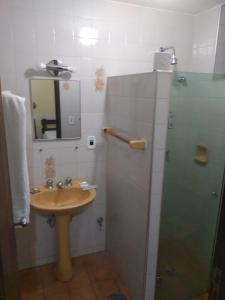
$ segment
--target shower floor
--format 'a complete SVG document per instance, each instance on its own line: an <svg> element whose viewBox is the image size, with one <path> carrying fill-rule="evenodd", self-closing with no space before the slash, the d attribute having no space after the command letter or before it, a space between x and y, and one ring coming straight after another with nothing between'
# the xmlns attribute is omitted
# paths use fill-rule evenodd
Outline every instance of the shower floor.
<svg viewBox="0 0 225 300"><path fill-rule="evenodd" d="M207 300L208 278L208 270L180 240L160 240L159 257L159 261L158 272L161 278L159 285L161 285L157 289L157 300Z"/></svg>
<svg viewBox="0 0 225 300"><path fill-rule="evenodd" d="M126 296L127 300L132 300L126 288L123 284L111 260L107 253L103 252L82 256L77 258L73 258L73 268L74 274L72 279L70 282L64 283L57 281L54 275L55 264L51 264L25 270L20 272L21 288L21 300L79 300L106 300L109 295L113 293L120 292Z"/></svg>
<svg viewBox="0 0 225 300"><path fill-rule="evenodd" d="M208 294L209 293L205 294L196 298L192 298L191 300L208 300L209 298L208 299Z"/></svg>

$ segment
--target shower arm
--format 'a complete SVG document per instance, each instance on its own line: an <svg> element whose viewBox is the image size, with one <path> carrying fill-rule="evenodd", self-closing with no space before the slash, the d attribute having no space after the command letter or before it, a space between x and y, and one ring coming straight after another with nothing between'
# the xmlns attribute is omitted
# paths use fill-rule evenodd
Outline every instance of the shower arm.
<svg viewBox="0 0 225 300"><path fill-rule="evenodd" d="M173 54L175 54L175 47L174 46L171 46L167 47L160 47L160 52L164 52L168 50L172 50Z"/></svg>

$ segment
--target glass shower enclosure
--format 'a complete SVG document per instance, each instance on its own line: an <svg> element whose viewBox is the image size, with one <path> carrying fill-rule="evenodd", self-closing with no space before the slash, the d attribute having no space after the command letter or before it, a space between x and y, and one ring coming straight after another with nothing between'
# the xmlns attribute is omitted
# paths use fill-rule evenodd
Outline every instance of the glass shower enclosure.
<svg viewBox="0 0 225 300"><path fill-rule="evenodd" d="M161 214L161 220L159 241L158 262L155 300L187 300L208 299L213 253L221 202L221 193L224 174L225 156L225 79L211 74L187 73L174 73L172 86L168 128L167 147L164 177L164 183Z"/></svg>

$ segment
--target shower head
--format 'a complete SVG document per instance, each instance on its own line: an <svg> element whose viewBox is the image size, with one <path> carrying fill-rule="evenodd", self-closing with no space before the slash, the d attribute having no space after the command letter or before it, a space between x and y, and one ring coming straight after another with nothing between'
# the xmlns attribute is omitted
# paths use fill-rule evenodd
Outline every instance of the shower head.
<svg viewBox="0 0 225 300"><path fill-rule="evenodd" d="M172 46L168 47L160 47L160 52L164 52L168 50L172 50L171 59L170 61L171 65L176 65L178 62L175 51L175 48Z"/></svg>
<svg viewBox="0 0 225 300"><path fill-rule="evenodd" d="M171 56L171 65L176 65L177 63L177 58L175 54L173 53Z"/></svg>

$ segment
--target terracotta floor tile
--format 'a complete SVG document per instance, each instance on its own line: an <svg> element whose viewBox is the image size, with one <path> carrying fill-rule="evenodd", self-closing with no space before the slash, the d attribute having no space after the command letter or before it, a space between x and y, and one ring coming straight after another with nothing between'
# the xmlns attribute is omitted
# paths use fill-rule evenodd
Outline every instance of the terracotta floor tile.
<svg viewBox="0 0 225 300"><path fill-rule="evenodd" d="M132 299L127 288L125 286L120 278L116 278L115 280L116 284L118 287L121 293L125 296L127 300L132 300Z"/></svg>
<svg viewBox="0 0 225 300"><path fill-rule="evenodd" d="M111 264L112 266L112 262L110 257L108 253L104 252L97 252L99 253L88 254L90 255L85 255L81 257L82 260L84 265L89 265L87 266L94 265L100 265Z"/></svg>
<svg viewBox="0 0 225 300"><path fill-rule="evenodd" d="M108 254L103 252L99 253L96 253L88 255L82 257L83 263L88 273L89 277L92 281L99 281L113 279L117 277L117 273Z"/></svg>
<svg viewBox="0 0 225 300"><path fill-rule="evenodd" d="M74 271L73 277L72 279L68 284L70 291L75 290L82 288L86 288L85 287L90 285L90 280L88 275L86 271L84 270L80 271L82 272L76 272Z"/></svg>
<svg viewBox="0 0 225 300"><path fill-rule="evenodd" d="M208 296L209 298L208 294L203 294L205 295L202 295L198 297L193 298L190 300L208 300Z"/></svg>
<svg viewBox="0 0 225 300"><path fill-rule="evenodd" d="M90 285L86 285L88 286L74 290L71 292L70 293L70 300L97 300L95 293L94 288L93 289Z"/></svg>
<svg viewBox="0 0 225 300"><path fill-rule="evenodd" d="M79 257L76 257L72 258L72 262L73 268L80 268L81 266L81 269L84 265L83 258L83 256Z"/></svg>
<svg viewBox="0 0 225 300"><path fill-rule="evenodd" d="M73 258L72 262L73 264L73 276L70 282L68 283L70 291L79 289L90 285L90 280L86 269L84 266L82 259L79 257L77 258Z"/></svg>
<svg viewBox="0 0 225 300"><path fill-rule="evenodd" d="M73 267L73 277L70 282L64 283L57 280L55 274L55 264L46 265L41 267L27 270L21 272L21 293L22 295L21 300L106 300L109 295L115 292L120 292L127 296L128 300L132 299L128 297L128 293L119 279L118 274L115 269L108 254L103 252L104 253L97 253L72 259Z"/></svg>
<svg viewBox="0 0 225 300"><path fill-rule="evenodd" d="M48 290L50 292L65 292L68 290L68 286L67 283L61 282L57 280L55 273L55 265L53 264L49 265L48 265L40 267L42 284L44 289L44 290Z"/></svg>
<svg viewBox="0 0 225 300"><path fill-rule="evenodd" d="M114 280L106 280L104 281L98 281L93 283L93 287L94 287L97 298L97 300L106 300L108 296L112 294L112 293L116 293L119 292L119 289Z"/></svg>
<svg viewBox="0 0 225 300"><path fill-rule="evenodd" d="M30 269L24 270L20 272L20 281L21 293L22 297L33 297L37 295L43 288L41 280L41 277L39 268L34 268Z"/></svg>
<svg viewBox="0 0 225 300"><path fill-rule="evenodd" d="M48 300L70 300L69 295L69 293L67 292L53 292L55 291L47 292L45 290L44 295L45 293L45 298L43 299Z"/></svg>
<svg viewBox="0 0 225 300"><path fill-rule="evenodd" d="M21 292L21 300L45 300L44 295L44 294L43 290L39 290L41 291L32 292L34 293Z"/></svg>
<svg viewBox="0 0 225 300"><path fill-rule="evenodd" d="M109 264L104 264L106 265L96 265L86 266L86 269L88 273L89 277L91 281L102 281L107 280L114 279L118 276L117 275L113 267Z"/></svg>
<svg viewBox="0 0 225 300"><path fill-rule="evenodd" d="M23 269L20 273L20 278L22 282L28 282L36 285L40 285L41 281L41 277L40 268L38 267L36 268L32 268L24 270Z"/></svg>
<svg viewBox="0 0 225 300"><path fill-rule="evenodd" d="M47 264L49 265L44 265L40 267L41 278L44 285L45 287L48 284L56 281L55 270L55 265L53 264Z"/></svg>

